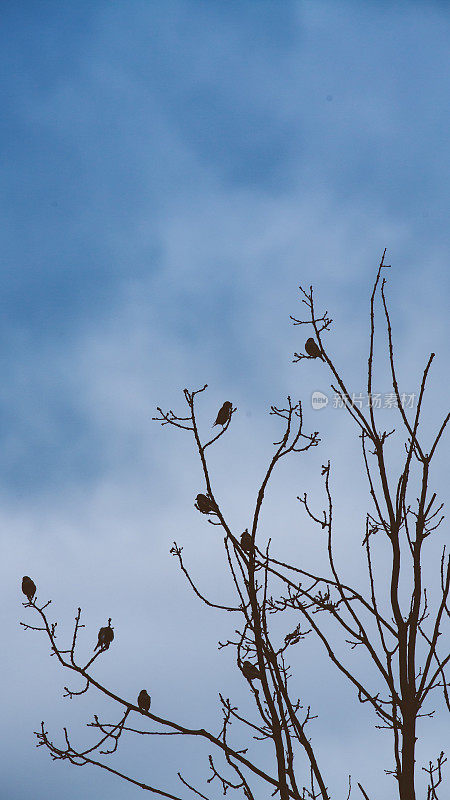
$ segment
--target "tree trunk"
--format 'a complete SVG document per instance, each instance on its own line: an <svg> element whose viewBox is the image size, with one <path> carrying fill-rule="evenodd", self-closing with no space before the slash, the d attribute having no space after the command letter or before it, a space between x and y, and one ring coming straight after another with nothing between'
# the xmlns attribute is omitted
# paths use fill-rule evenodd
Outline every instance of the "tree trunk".
<svg viewBox="0 0 450 800"><path fill-rule="evenodd" d="M403 732L402 743L401 766L401 773L399 783L400 800L416 800L415 787L415 748L416 738L415 734L416 722L416 716L413 709L409 710L403 716Z"/></svg>

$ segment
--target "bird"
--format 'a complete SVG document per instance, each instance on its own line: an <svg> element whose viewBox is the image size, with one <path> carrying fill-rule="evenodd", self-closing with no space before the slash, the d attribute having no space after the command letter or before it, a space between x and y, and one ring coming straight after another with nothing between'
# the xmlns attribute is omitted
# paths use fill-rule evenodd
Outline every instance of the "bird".
<svg viewBox="0 0 450 800"><path fill-rule="evenodd" d="M151 699L146 690L142 689L138 696L137 702L140 709L147 712L150 710Z"/></svg>
<svg viewBox="0 0 450 800"><path fill-rule="evenodd" d="M99 647L106 650L110 648L109 647L114 638L114 634L113 629L110 624L112 619L109 619L107 626L100 628L98 635L98 641L96 647L93 649L95 650Z"/></svg>
<svg viewBox="0 0 450 800"><path fill-rule="evenodd" d="M240 540L240 544L243 550L250 552L250 551L252 547L252 538L248 531L248 529L244 529L246 530L241 534Z"/></svg>
<svg viewBox="0 0 450 800"><path fill-rule="evenodd" d="M243 662L241 669L244 676L250 681L257 678L261 679L261 675L257 667L249 661L247 660Z"/></svg>
<svg viewBox="0 0 450 800"><path fill-rule="evenodd" d="M309 337L305 344L305 350L309 357L314 358L321 358L321 360L325 360L324 359L321 352L314 338Z"/></svg>
<svg viewBox="0 0 450 800"><path fill-rule="evenodd" d="M215 422L212 427L217 426L215 425L220 425L224 426L229 420L231 416L232 407L232 403L229 401L225 401L222 406L218 412Z"/></svg>
<svg viewBox="0 0 450 800"><path fill-rule="evenodd" d="M24 576L22 580L22 591L27 597L29 602L31 603L34 596L36 592L36 586L33 580L28 576Z"/></svg>
<svg viewBox="0 0 450 800"><path fill-rule="evenodd" d="M196 497L196 501L194 505L201 513L205 514L209 514L215 511L215 504L213 500L208 496L200 493Z"/></svg>

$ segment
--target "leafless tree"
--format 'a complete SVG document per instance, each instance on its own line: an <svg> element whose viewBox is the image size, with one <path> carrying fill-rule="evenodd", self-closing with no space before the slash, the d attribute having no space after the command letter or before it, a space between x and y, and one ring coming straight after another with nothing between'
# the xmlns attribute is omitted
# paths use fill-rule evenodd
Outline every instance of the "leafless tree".
<svg viewBox="0 0 450 800"><path fill-rule="evenodd" d="M313 712L291 694L289 654L309 636L316 636L340 677L352 685L360 702L372 708L379 726L391 732L393 760L389 771L395 778L394 795L401 800L415 800L417 722L419 717L432 715L426 703L434 689L440 689L447 710L450 706L445 670L450 659L442 634L449 618L450 560L444 545L437 568L440 576L439 594L430 598L422 574L427 541L434 536L443 519L442 504L429 486L430 466L450 417L446 416L429 443L418 434L426 385L434 354L429 357L418 389L416 406L409 415L397 380L391 322L386 299L383 254L371 296L367 383L368 409L359 407L325 346L323 335L333 323L327 313L317 316L312 289L301 289L301 299L308 312L308 319L292 319L295 325L308 325L311 336L305 354L295 354L294 361L320 357L332 377L332 388L351 417L359 434L371 505L361 535L365 556L368 589L365 594L347 583L336 568L333 544L332 469L329 461L321 466L326 510L314 511L306 493L298 498L309 518L324 532L329 574L317 575L301 566L283 561L270 541L262 543L259 527L266 488L279 462L286 456L307 452L319 444L318 432L304 433L302 404L291 400L271 410L282 429L258 492L252 516L244 533L231 530L225 509L220 507L207 459L208 450L226 434L236 410L229 403L219 422L221 429L203 440L195 409L207 387L184 393L187 410L184 416L158 408L157 421L189 433L199 454L205 487L197 497L196 508L223 533L224 556L234 584L234 604L220 604L205 596L186 567L180 543L174 542L171 550L195 595L215 612L230 613L236 634L218 646L234 649L236 664L247 681L252 711L243 712L221 693L222 727L217 735L200 726L195 729L146 709L133 698L121 697L94 677L97 658L112 657L98 635L100 649L83 664L77 658L77 638L81 626L81 608L77 612L72 640L65 650L57 643L56 624L49 621L47 603L40 605L31 596L25 604L41 618L38 624L20 623L27 629L44 631L61 666L79 675L85 682L80 690L64 689L69 698L94 688L111 699L122 711L117 723L104 723L96 715L91 724L98 732L98 741L86 750L75 749L65 728L63 745L57 746L49 737L43 721L37 735L39 745L47 747L53 759L66 759L75 765L94 764L141 788L170 799L179 796L114 769L108 756L116 752L122 735L143 732L129 725L134 712L151 727L143 733L196 737L211 744L209 785L225 794L233 791L249 800L261 797L262 786L282 800L334 799L307 728ZM392 395L401 428L395 434L402 447L401 468L396 470L388 463L387 448L396 436L380 429L373 391L375 304L379 297L386 326ZM428 776L427 800L436 800L446 758L443 751L423 769ZM389 545L389 568L377 574L372 553L383 538ZM232 741L237 723L245 728L253 748L239 749ZM273 769L258 757L258 742L272 743ZM209 798L178 773L183 793ZM370 673L351 657L357 647L375 668ZM372 789L357 783L358 796L373 800ZM348 645L342 656L329 632ZM298 767L298 753L309 768ZM106 629L113 637L110 619ZM353 789L349 778L348 798Z"/></svg>

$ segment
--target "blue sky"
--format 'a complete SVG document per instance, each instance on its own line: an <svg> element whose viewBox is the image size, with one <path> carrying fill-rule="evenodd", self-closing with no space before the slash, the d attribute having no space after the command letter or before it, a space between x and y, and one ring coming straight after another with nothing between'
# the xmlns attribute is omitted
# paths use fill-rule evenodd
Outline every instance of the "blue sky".
<svg viewBox="0 0 450 800"><path fill-rule="evenodd" d="M3 90L0 142L2 156L0 321L2 378L0 389L0 487L3 553L2 605L11 646L6 658L10 757L8 796L22 800L32 784L35 800L84 796L127 798L136 792L111 778L51 763L44 752L34 750L32 732L43 718L53 720L55 730L87 722L93 706L60 701L65 678L49 668L46 648L18 629L17 576L32 574L68 626L78 604L86 607L93 632L111 614L123 636L110 677L121 682L138 624L149 626L149 641L134 656L137 683L144 679L143 663L152 662L152 693L170 703L173 686L184 700L180 710L194 719L196 707L211 715L218 688L209 669L204 704L195 679L200 663L216 658L216 624L190 597L167 554L176 531L185 528L197 569L207 583L221 555L204 553L204 528L191 508L201 475L188 440L151 423L156 405L181 407L183 386L211 385L203 412L205 425L226 396L239 407L240 421L213 463L237 528L242 525L274 436L267 408L290 392L308 404L312 389L329 390L317 364L293 366L290 355L302 345L288 315L299 315L297 284L314 284L318 300L337 322L330 339L333 354L358 391L364 388L368 298L376 267L385 246L391 268L389 287L405 391L413 391L429 351L437 351L432 408L438 419L448 403L442 388L448 384L449 69L450 12L446 2L200 2L93 1L89 2L3 2L0 56ZM341 476L349 467L341 444L349 426L331 407L321 413L320 424L309 407L310 425L320 427L326 451L344 460L337 478L344 513L364 502ZM340 762L361 745L349 733L336 745L322 728L318 735L338 776ZM293 500L313 469L304 464L284 479ZM207 632L194 650L184 631L189 619ZM237 458L243 474L237 492L232 482ZM286 531L298 511L293 504L285 517ZM375 735L363 743L365 752L380 745ZM309 690L320 706L320 678ZM179 641L187 668L178 674ZM26 776L17 766L30 758ZM148 622L148 604L159 612ZM213 667L227 677L223 660ZM161 782L166 773L154 764Z"/></svg>

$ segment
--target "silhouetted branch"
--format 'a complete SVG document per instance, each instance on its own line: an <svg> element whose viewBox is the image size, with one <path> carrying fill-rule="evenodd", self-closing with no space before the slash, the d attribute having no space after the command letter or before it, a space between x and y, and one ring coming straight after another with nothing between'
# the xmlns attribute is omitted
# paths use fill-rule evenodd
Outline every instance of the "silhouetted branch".
<svg viewBox="0 0 450 800"><path fill-rule="evenodd" d="M112 756L126 732L147 736L190 736L212 744L207 784L216 784L224 795L233 791L250 800L257 796L249 781L257 779L282 800L332 800L307 726L315 717L306 701L291 694L288 648L304 646L309 636L315 637L338 672L352 686L360 703L371 706L379 723L374 727L392 731L393 769L384 771L395 777L399 800L415 799L415 753L418 720L435 712L422 710L431 690L442 688L445 704L450 712L449 687L445 672L450 660L450 652L444 651L443 623L449 621L450 559L443 548L437 598L423 584L424 555L429 538L441 526L443 505L429 488L431 461L450 418L447 414L428 449L419 433L424 398L434 354L429 355L419 386L417 406L410 419L404 407L396 370L393 330L385 290L385 250L376 275L370 302L370 334L367 367L368 413L362 411L324 344L324 332L332 328L328 312L316 313L313 288L301 289L301 302L308 309L309 320L292 318L294 325L311 325L314 335L305 342L305 353L296 353L293 360L316 359L318 366L326 371L361 440L362 467L366 474L371 510L366 512L364 530L358 531L355 541L362 542L368 588L358 591L343 579L336 555L331 462L322 463L324 508L317 510L305 490L298 497L308 519L320 528L319 543L325 549L327 575L316 574L282 557L280 537L262 538L260 526L266 491L277 466L287 454L305 454L320 443L319 432L305 433L302 404L291 400L269 407L281 428L258 489L247 527L242 533L233 531L218 497L207 458L208 450L226 433L237 409L226 400L205 433L197 418L197 403L208 387L182 392L189 411L186 417L157 407L157 422L190 431L201 464L201 486L192 488L199 519L223 529L224 565L232 578L230 603L215 603L202 592L184 562L181 546L174 542L171 550L196 597L211 609L240 614L235 632L219 643L219 650L233 647L237 669L248 690L253 716L241 711L231 699L219 694L222 717L218 735L202 727L192 728L150 711L150 698L143 689L136 702L121 697L95 679L95 661L105 656L114 638L111 620L99 631L97 644L86 660L77 657L81 610L77 612L69 649L58 648L56 626L36 602L36 585L25 575L21 587L28 601L23 605L39 614L39 627L21 621L22 628L44 632L50 641L51 655L83 681L81 690L65 688L65 697L72 699L94 688L122 709L118 723L102 723L96 714L89 726L97 729L98 740L86 750L75 750L64 727L64 745L59 748L49 739L43 722L36 736L54 760L66 760L75 765L94 764L147 791L178 800L175 795L131 778L92 758L93 753ZM376 324L375 305L379 296L384 313L390 378L401 430L381 430L372 397ZM235 727L251 736L257 754L259 741L272 744L274 775L259 766L248 747L235 747L231 742ZM435 763L423 769L429 776L427 800L436 800L445 758L442 752ZM139 730L126 723L132 711L154 725L156 730ZM299 752L305 756L309 771L309 787L299 780L296 759ZM376 554L381 541L389 547L388 567L378 570ZM180 782L191 792L205 800L209 798L177 772ZM394 442L399 442L401 461L390 458ZM352 655L356 649L368 659L363 664ZM366 790L358 783L363 800L370 800ZM348 800L352 786L349 776ZM367 663L377 669L367 671Z"/></svg>

